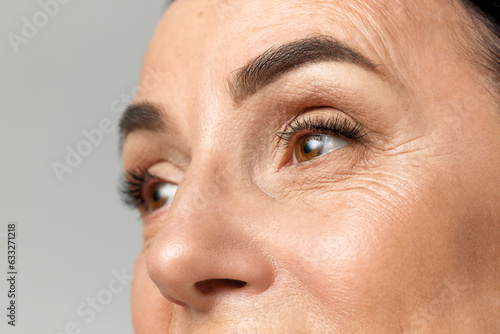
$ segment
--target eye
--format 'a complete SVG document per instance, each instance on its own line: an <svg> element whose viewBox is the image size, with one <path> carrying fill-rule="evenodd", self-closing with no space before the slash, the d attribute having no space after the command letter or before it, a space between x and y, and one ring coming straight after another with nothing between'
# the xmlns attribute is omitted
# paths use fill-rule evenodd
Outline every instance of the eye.
<svg viewBox="0 0 500 334"><path fill-rule="evenodd" d="M294 148L293 159L294 163L299 163L311 160L322 155L326 154L349 145L348 141L332 135L324 134L308 134L300 137L297 141Z"/></svg>
<svg viewBox="0 0 500 334"><path fill-rule="evenodd" d="M146 206L149 211L153 211L157 210L166 205L171 203L176 192L178 186L170 183L164 182L157 182L146 188L144 197Z"/></svg>
<svg viewBox="0 0 500 334"><path fill-rule="evenodd" d="M364 143L364 137L370 132L363 124L351 118L338 114L328 116L322 115L309 115L298 117L287 123L283 132L277 132L278 142L286 152L291 152L292 156L292 164L299 164L340 149L354 143ZM283 160L289 162L289 157Z"/></svg>
<svg viewBox="0 0 500 334"><path fill-rule="evenodd" d="M120 185L120 192L124 203L131 208L136 208L147 213L157 210L171 203L178 187L175 183L168 182L161 178L150 173L146 168L139 167L134 170L126 171L122 177Z"/></svg>

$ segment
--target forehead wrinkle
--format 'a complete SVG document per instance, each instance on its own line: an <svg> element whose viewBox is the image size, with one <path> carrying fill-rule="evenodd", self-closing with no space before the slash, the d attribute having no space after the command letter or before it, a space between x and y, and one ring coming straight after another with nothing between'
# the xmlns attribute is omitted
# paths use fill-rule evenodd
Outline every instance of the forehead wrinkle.
<svg viewBox="0 0 500 334"><path fill-rule="evenodd" d="M363 44L362 49L369 49L386 69L391 74L389 77L394 80L392 83L408 92L412 92L411 77L405 70L408 66L409 59L412 55L411 51L413 46L407 40L399 38L402 36L412 36L410 24L414 19L410 13L410 9L401 2L401 1L391 1L391 7L382 1L368 4L361 4L357 1L350 1L345 5L349 5L349 9L341 13L343 17L337 18L346 23L351 30L358 32L358 41ZM401 20L405 24L400 24L397 20Z"/></svg>
<svg viewBox="0 0 500 334"><path fill-rule="evenodd" d="M391 73L391 78L396 78L399 85L407 96L416 101L419 94L434 94L429 91L435 83L428 80L431 74L437 71L443 73L443 77L455 71L460 52L456 48L456 39L454 34L461 28L458 12L451 1L441 0L429 0L416 2L404 0L388 1L380 0L366 4L359 1L349 1L345 4L348 9L340 13L336 12L333 20L337 19L345 23L350 30L358 34L361 43L375 54L374 58L386 65L387 71Z"/></svg>
<svg viewBox="0 0 500 334"><path fill-rule="evenodd" d="M292 1L269 4L263 0L267 13L280 12L270 21L265 21L265 17L255 17L253 10L247 10L254 23L250 34L240 28L239 33L245 35L249 45L257 45L262 44L262 40L270 40L270 37L278 36L278 38L285 32L292 32L289 38L299 38L311 34L329 35L365 54L377 64L387 68L389 75L386 79L399 88L407 88L408 75L404 75L401 69L392 65L400 65L408 49L397 45L401 42L391 32L395 30L399 32L409 30L406 24L399 26L393 16L400 17L405 14L405 22L412 20L411 9L407 6L399 5L396 15L390 5L381 1L368 3L355 0L331 1L311 1ZM304 14L300 23L291 25L290 18L298 10ZM266 46L260 46L264 50L274 44L280 44L273 41ZM231 34L231 38L237 38L238 34ZM243 8L242 13L245 14L247 9ZM403 34L407 35L411 32Z"/></svg>
<svg viewBox="0 0 500 334"><path fill-rule="evenodd" d="M250 58L274 45L310 34L320 34L329 35L351 45L356 49L366 53L375 63L380 64L391 74L388 78L404 93L410 95L418 88L419 83L414 80L419 74L419 66L438 66L438 64L423 64L418 62L426 60L418 57L424 47L419 48L417 41L426 41L419 36L426 27L434 1L426 0L424 2L377 0L366 2L358 0L326 1L293 1L273 2L258 0L252 3L243 1L232 0L228 13L222 10L216 13L218 2L210 1L209 9L215 11L205 15L216 18L213 14L220 14L219 23L209 28L210 34L205 28L200 31L205 37L205 41L196 47L203 51L197 62L190 62L191 66L195 65L201 69L198 73L198 82L203 86L209 82L205 79L210 78L218 87L221 81L225 92L227 76L242 65L238 60L241 56L240 49ZM206 103L206 96L197 95L191 102ZM232 47L233 43L239 39L246 41L241 49ZM293 14L300 10L300 19L298 23L292 20ZM440 0L440 8L446 7L447 0ZM218 64L217 69L213 69L214 62ZM254 7L262 7L260 11ZM266 19L270 16L272 20Z"/></svg>

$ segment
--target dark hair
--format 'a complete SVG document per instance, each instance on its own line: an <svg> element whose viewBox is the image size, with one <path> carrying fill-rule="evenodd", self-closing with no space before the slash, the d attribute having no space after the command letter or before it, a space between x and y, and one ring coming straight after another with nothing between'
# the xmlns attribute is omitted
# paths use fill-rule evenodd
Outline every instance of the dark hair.
<svg viewBox="0 0 500 334"><path fill-rule="evenodd" d="M466 0L465 2L471 3L471 4L475 5L477 9L478 9L486 16L498 26L500 23L500 3L496 0Z"/></svg>
<svg viewBox="0 0 500 334"><path fill-rule="evenodd" d="M496 93L500 95L500 5L499 0L461 0L471 16L475 32L473 37L480 47L473 48L473 53L472 57L473 61L483 69L493 82Z"/></svg>

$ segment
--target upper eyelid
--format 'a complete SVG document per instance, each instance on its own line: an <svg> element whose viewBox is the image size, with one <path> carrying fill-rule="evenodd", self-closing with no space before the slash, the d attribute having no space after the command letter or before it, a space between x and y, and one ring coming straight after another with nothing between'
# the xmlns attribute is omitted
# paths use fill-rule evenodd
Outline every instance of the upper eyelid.
<svg viewBox="0 0 500 334"><path fill-rule="evenodd" d="M140 209L144 204L144 200L142 197L142 193L144 189L145 184L152 181L161 181L168 182L157 176L151 173L145 168L141 167L138 167L133 170L128 170L123 173L121 178L119 190L121 194L122 200L124 204L130 207L134 207Z"/></svg>
<svg viewBox="0 0 500 334"><path fill-rule="evenodd" d="M349 116L345 116L341 114L321 114L309 115L307 112L296 115L290 120L286 124L285 128L281 131L276 131L275 134L279 139L276 144L273 158L283 154L284 160L280 161L277 170L289 164L289 155L294 153L292 151L294 144L301 136L316 133L328 134L342 137L346 140L359 143L366 143L364 137L371 132L363 123ZM340 124L346 129L352 130L351 134L359 133L358 137L352 138L346 136L336 129L332 129L325 127L322 132L317 129L308 129L307 123L313 123L331 126ZM293 166L298 167L311 162L294 163ZM287 137L285 142L280 136L284 135ZM285 151L285 153L277 153L280 151ZM278 150L279 146L283 149ZM310 109L317 109L315 108L307 108Z"/></svg>
<svg viewBox="0 0 500 334"><path fill-rule="evenodd" d="M302 119L297 116L290 120L283 131L277 131L276 134L281 141L285 141L285 145L291 141L291 136L297 135L298 132L306 130L312 133L322 133L327 132L326 134L333 132L336 134L343 135L350 139L360 139L365 136L370 132L361 122L337 115L329 116L309 116L305 115Z"/></svg>
<svg viewBox="0 0 500 334"><path fill-rule="evenodd" d="M275 132L278 137L281 137L277 144L284 144L287 148L293 140L293 136L296 136L298 132L303 131L319 132L327 134L342 134L342 131L337 131L340 129L330 128L326 126L336 123L345 129L350 130L354 128L358 131L364 131L363 134L354 139L362 138L370 132L366 128L362 123L347 116L334 115L308 115L308 110L324 109L329 107L322 106L320 107L311 107L307 108L287 122L284 130ZM140 187L142 192L134 198L141 196L146 182L159 181L172 184L177 184L148 171L151 167L147 168L143 167L138 167L127 171L125 179L128 186L129 194L129 199L126 203L133 202L130 200L131 196L130 185L133 184L135 188ZM318 128L312 129L308 129L308 127L314 127L316 123L325 125L321 132ZM287 138L283 138L286 134ZM291 140L283 140L288 138ZM142 182L141 185L137 183Z"/></svg>

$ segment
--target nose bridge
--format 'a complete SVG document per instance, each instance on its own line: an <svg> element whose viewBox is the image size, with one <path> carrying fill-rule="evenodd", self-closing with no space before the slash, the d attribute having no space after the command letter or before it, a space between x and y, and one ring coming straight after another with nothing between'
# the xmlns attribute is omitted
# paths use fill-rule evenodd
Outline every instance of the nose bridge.
<svg viewBox="0 0 500 334"><path fill-rule="evenodd" d="M250 195L242 193L236 176L226 171L218 164L207 164L188 171L184 180L179 188L166 219L152 244L148 254L148 270L151 278L165 297L182 305L198 308L206 308L215 300L237 294L253 295L265 291L273 282L273 271L269 260L252 239L245 226L257 222L256 218L251 209L251 202L246 198Z"/></svg>
<svg viewBox="0 0 500 334"><path fill-rule="evenodd" d="M220 206L226 201L230 200L231 194L231 183L235 184L237 180L234 176L230 180L228 177L229 172L225 169L221 168L221 164L217 163L213 164L201 162L198 166L194 165L185 177L183 183L178 199L188 204L194 212L204 210L206 213L206 208L211 202L215 202Z"/></svg>

